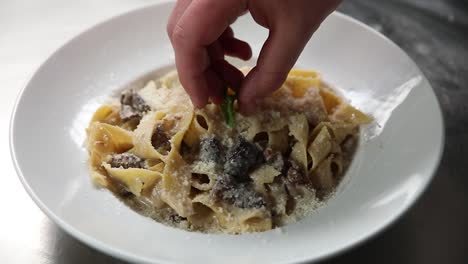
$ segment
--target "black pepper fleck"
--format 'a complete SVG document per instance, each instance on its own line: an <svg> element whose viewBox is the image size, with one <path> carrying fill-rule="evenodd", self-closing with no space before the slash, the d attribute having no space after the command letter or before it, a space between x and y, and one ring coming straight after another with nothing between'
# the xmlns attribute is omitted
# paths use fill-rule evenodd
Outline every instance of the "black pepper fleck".
<svg viewBox="0 0 468 264"><path fill-rule="evenodd" d="M181 215L173 214L175 215L170 215L169 217L169 221L171 221L173 223L177 223L177 224L183 221L187 220L188 219L180 216Z"/></svg>

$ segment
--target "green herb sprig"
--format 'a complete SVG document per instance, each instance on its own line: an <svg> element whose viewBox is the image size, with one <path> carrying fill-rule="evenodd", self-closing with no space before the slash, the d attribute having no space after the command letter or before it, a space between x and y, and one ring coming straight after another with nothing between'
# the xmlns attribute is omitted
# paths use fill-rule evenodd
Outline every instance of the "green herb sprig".
<svg viewBox="0 0 468 264"><path fill-rule="evenodd" d="M226 88L224 96L223 101L221 105L221 109L226 123L230 128L234 127L235 123L235 117L234 102L237 98L237 96L234 92L234 94L230 94L229 88Z"/></svg>

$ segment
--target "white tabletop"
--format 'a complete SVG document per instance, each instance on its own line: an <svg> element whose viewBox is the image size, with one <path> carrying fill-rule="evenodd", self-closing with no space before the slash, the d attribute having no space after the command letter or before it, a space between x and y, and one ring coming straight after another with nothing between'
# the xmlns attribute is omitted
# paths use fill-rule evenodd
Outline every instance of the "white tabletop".
<svg viewBox="0 0 468 264"><path fill-rule="evenodd" d="M95 263L109 262L116 263L115 259L92 250L66 234L47 218L34 203L23 188L17 176L12 163L8 146L9 126L11 111L18 93L23 88L42 62L63 44L79 33L99 22L121 13L160 1L156 0L87 0L73 1L51 0L32 1L26 0L1 0L0 5L0 146L0 155L2 174L2 191L0 191L0 255L1 263L87 263L91 261Z"/></svg>

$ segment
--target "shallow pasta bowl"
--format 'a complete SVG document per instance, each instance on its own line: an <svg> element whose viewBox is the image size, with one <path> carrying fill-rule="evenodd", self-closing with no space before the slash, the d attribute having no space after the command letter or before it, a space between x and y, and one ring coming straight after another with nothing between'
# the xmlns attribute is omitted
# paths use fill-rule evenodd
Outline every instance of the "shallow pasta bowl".
<svg viewBox="0 0 468 264"><path fill-rule="evenodd" d="M354 160L333 198L315 213L299 222L279 229L261 233L238 235L211 235L182 231L162 225L140 215L124 205L108 191L95 189L90 180L86 164L87 154L84 147L85 129L92 114L103 101L116 90L150 72L173 64L174 58L172 49L165 32L165 24L173 4L165 3L130 12L100 24L79 35L56 52L41 66L20 95L13 112L10 137L11 153L19 176L27 191L42 210L62 228L80 240L104 252L131 261L154 263L258 263L281 263L317 260L353 246L388 226L412 205L429 183L440 159L443 145L443 124L440 109L430 85L418 68L403 51L383 36L357 21L338 13L331 15L315 35L299 59L298 66L317 70L358 108L375 117L373 124L362 129L362 138ZM254 25L251 18L245 15L235 23L234 30L240 38L249 41L257 55L268 32Z"/></svg>

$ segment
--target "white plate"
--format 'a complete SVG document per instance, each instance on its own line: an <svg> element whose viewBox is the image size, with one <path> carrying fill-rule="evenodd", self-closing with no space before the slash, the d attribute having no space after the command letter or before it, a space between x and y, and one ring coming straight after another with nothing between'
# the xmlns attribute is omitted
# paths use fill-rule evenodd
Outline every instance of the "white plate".
<svg viewBox="0 0 468 264"><path fill-rule="evenodd" d="M75 38L50 57L38 70L18 99L11 121L11 152L19 176L29 194L46 214L65 230L82 241L100 250L130 261L168 263L278 263L317 260L357 244L387 226L411 206L428 184L439 162L443 145L443 126L440 109L430 85L410 58L387 39L363 24L337 13L329 17L306 48L298 63L303 67L316 69L322 72L326 80L339 87L352 99L352 103L375 116L381 127L364 129L368 139L362 142L356 157L336 195L328 204L306 219L281 229L262 233L235 236L192 233L167 227L142 216L129 209L107 191L93 189L86 166L87 153L83 146L87 124L93 111L114 90L151 71L173 63L173 52L165 32L165 26L172 4L166 3L130 12L98 25ZM238 36L250 42L257 55L266 31L254 25L249 15L238 20L234 27Z"/></svg>

